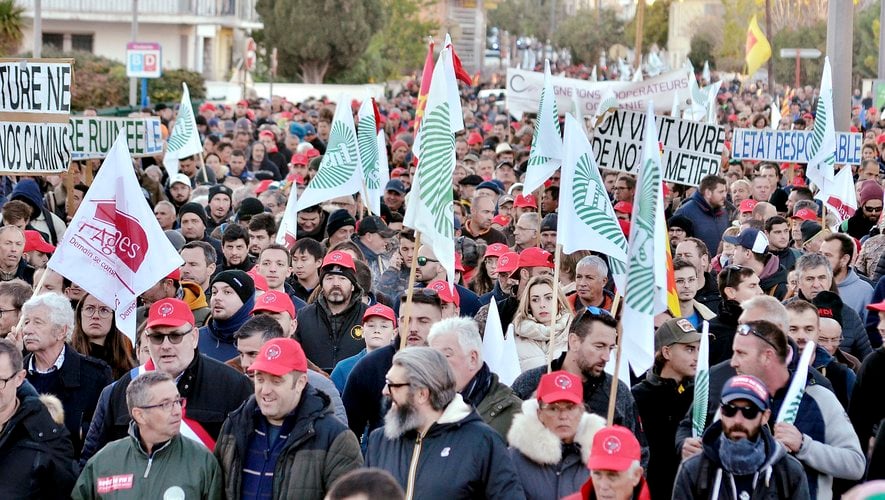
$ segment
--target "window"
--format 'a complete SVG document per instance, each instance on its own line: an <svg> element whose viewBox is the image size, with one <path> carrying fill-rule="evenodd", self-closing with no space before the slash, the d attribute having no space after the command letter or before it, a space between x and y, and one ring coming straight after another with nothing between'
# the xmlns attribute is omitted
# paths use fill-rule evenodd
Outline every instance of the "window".
<svg viewBox="0 0 885 500"><path fill-rule="evenodd" d="M64 35L60 33L43 33L43 46L48 48L52 48L59 51L63 50L64 39Z"/></svg>
<svg viewBox="0 0 885 500"><path fill-rule="evenodd" d="M92 53L93 49L94 36L91 34L71 34L72 49L76 51L82 51Z"/></svg>

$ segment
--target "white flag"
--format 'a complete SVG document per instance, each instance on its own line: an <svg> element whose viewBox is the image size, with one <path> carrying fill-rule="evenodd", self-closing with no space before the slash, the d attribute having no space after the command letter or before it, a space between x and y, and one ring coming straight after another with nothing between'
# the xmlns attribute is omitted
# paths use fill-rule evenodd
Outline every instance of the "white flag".
<svg viewBox="0 0 885 500"><path fill-rule="evenodd" d="M717 99L720 88L722 84L721 80L701 89L706 95L706 101L707 121L709 124L716 125L718 124L717 115Z"/></svg>
<svg viewBox="0 0 885 500"><path fill-rule="evenodd" d="M813 134L810 141L810 150L813 154L807 165L806 174L807 178L819 187L823 186L826 181L832 181L834 174L836 147L836 135L833 112L833 94L831 70L828 56L826 56L814 123Z"/></svg>
<svg viewBox="0 0 885 500"><path fill-rule="evenodd" d="M680 94L678 90L674 92L673 101L671 108L670 116L677 119L681 118L680 111L681 106L680 99Z"/></svg>
<svg viewBox="0 0 885 500"><path fill-rule="evenodd" d="M652 366L654 358L653 336L655 315L667 309L666 260L666 224L663 214L662 164L658 146L653 101L649 101L644 125L642 159L641 166L639 170L632 214L628 256L628 270L622 319L624 336L622 342L623 349L622 358L627 360L635 375L639 375Z"/></svg>
<svg viewBox="0 0 885 500"><path fill-rule="evenodd" d="M597 67L598 66L594 65L591 73L589 81L596 82L597 80Z"/></svg>
<svg viewBox="0 0 885 500"><path fill-rule="evenodd" d="M178 113L172 132L167 141L163 163L170 179L179 172L179 160L197 154L202 154L203 148L200 139L187 85L183 82L183 91Z"/></svg>
<svg viewBox="0 0 885 500"><path fill-rule="evenodd" d="M359 148L359 155L365 190L364 203L373 214L379 215L381 211L381 198L384 193L385 185L382 181L380 159L384 155L386 166L386 150L379 150L379 132L376 119L376 112L374 99L365 99L359 109L358 116L357 132Z"/></svg>
<svg viewBox="0 0 885 500"><path fill-rule="evenodd" d="M297 207L298 197L297 193L298 189L295 181L293 181L290 190L284 214L277 231L276 239L276 243L286 246L290 250L295 243L297 236L297 215L298 209Z"/></svg>
<svg viewBox="0 0 885 500"><path fill-rule="evenodd" d="M794 374L777 416L776 423L786 422L794 425L805 390L810 362L811 358L815 351L815 343L812 341L808 341L803 350Z"/></svg>
<svg viewBox="0 0 885 500"><path fill-rule="evenodd" d="M499 312L497 306L496 301L493 297L489 304L489 309L483 336L482 355L484 361L492 372L497 374L501 382L510 386L521 373L518 355L516 350L514 334L511 326L508 330L506 339L502 330Z"/></svg>
<svg viewBox="0 0 885 500"><path fill-rule="evenodd" d="M627 242L613 209L594 158L594 153L581 125L571 115L567 113L565 130L564 159L562 166L559 196L559 211L557 233L564 253L570 254L580 250L592 250L609 256L609 264L618 290L624 290L626 276Z"/></svg>
<svg viewBox="0 0 885 500"><path fill-rule="evenodd" d="M134 341L135 329L123 330L126 325L134 325L136 298L181 265L183 261L162 230L145 198L134 172L125 131L121 131L114 143L47 266L78 285L91 295L115 310L118 326Z"/></svg>
<svg viewBox="0 0 885 500"><path fill-rule="evenodd" d="M702 79L707 83L705 84L709 85L712 83L712 78L710 69L708 61L705 61L704 64L702 72Z"/></svg>
<svg viewBox="0 0 885 500"><path fill-rule="evenodd" d="M346 104L350 102L349 97L339 101L334 115L327 147L316 175L307 186L297 201L297 210L310 207L336 197L350 195L362 191L362 176L356 131L350 106Z"/></svg>
<svg viewBox="0 0 885 500"><path fill-rule="evenodd" d="M834 177L832 181L824 180L823 184L815 197L825 203L829 208L828 213L832 213L836 218L836 223L831 229L835 231L837 226L855 214L858 207L857 200L857 195L850 166L844 165Z"/></svg>
<svg viewBox="0 0 885 500"><path fill-rule="evenodd" d="M412 228L421 233L423 243L431 247L440 263L446 270L449 284L454 283L455 269L454 225L452 181L455 165L454 134L464 128L460 97L454 70L451 43L448 36L434 68L424 114L413 148L420 160L411 188L403 225Z"/></svg>
<svg viewBox="0 0 885 500"><path fill-rule="evenodd" d="M635 69L635 70L633 74L632 81L633 82L642 82L643 80L642 68L640 66Z"/></svg>
<svg viewBox="0 0 885 500"><path fill-rule="evenodd" d="M552 82L549 59L545 63L544 83L541 94L539 109L535 123L534 132L524 184L524 192L529 193L533 192L542 186L546 180L550 178L562 162L562 142L557 105Z"/></svg>
<svg viewBox="0 0 885 500"><path fill-rule="evenodd" d="M779 103L777 101L771 104L771 123L770 128L774 130L778 130L782 117L779 107Z"/></svg>
<svg viewBox="0 0 885 500"><path fill-rule="evenodd" d="M693 66L690 61L686 61L685 69L688 73L689 89L689 94L690 98L688 108L683 111L683 119L695 121L701 121L706 119L707 115L707 111L708 97L706 92L702 91L698 84Z"/></svg>

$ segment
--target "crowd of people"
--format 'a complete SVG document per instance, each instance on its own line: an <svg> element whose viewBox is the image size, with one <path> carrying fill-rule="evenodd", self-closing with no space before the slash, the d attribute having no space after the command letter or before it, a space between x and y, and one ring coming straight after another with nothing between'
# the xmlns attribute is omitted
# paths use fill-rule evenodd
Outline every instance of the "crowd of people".
<svg viewBox="0 0 885 500"><path fill-rule="evenodd" d="M278 97L198 105L197 121L204 152L180 160L178 174L169 176L159 156L136 159L133 165L147 202L184 264L140 295L135 339L117 329L114 309L46 266L101 162L92 160L76 163L70 183L58 176L1 178L0 202L0 498L204 498L393 499L397 498L658 499L838 498L859 483L885 479L885 404L874 389L885 366L885 242L882 180L885 176L885 128L871 102L856 96L854 119L864 138L862 164L850 165L857 183L858 211L839 225L827 218L799 164L731 160L729 143L734 127L768 128L772 96L726 83L718 97L727 138L720 172L704 177L698 186L664 185L666 212L678 309L655 316L654 331L628 333L654 336L654 365L627 384L606 371L617 350L623 291L615 288L607 256L586 250L564 255L556 263L559 172L534 193L522 189L533 137L533 115L514 122L501 98L462 88L465 131L455 136L454 213L457 283L451 288L438 255L403 224L417 163L413 153L418 102L416 84L379 102L390 170L379 214L369 214L358 194L341 196L298 212L296 241L278 244L278 230L292 190L301 193L320 169L336 105L358 110L361 103L311 99L298 103ZM513 332L521 375L506 381L484 359L485 332ZM637 178L621 171L602 171L602 177L620 226L629 237ZM709 324L709 393L705 431L692 433L694 386L704 322ZM793 90L780 129L813 127L816 89ZM794 424L778 420L804 347L815 345ZM174 129L176 110L160 104L148 112L160 117L166 132ZM407 294L412 265L416 289Z"/></svg>

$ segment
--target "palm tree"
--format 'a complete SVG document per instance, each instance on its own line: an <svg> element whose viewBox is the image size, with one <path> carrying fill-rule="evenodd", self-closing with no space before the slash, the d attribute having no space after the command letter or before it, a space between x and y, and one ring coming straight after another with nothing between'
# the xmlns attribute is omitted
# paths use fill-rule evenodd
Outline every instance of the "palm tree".
<svg viewBox="0 0 885 500"><path fill-rule="evenodd" d="M6 56L13 55L18 52L19 46L23 38L23 32L24 22L23 18L24 8L16 4L16 0L0 0L0 55Z"/></svg>

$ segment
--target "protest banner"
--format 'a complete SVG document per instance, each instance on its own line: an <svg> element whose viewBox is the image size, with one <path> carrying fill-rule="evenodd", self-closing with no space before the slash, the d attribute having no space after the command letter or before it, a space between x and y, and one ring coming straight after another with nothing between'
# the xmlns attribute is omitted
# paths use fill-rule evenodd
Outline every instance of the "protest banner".
<svg viewBox="0 0 885 500"><path fill-rule="evenodd" d="M638 82L610 81L596 82L552 76L552 83L557 102L557 108L562 111L573 110L576 102L581 116L594 116L606 89L611 89L620 104L620 109L644 110L648 100L653 99L656 112L662 113L670 110L674 96L678 92L687 94L689 87L688 73L681 69ZM507 73L506 98L508 110L519 120L524 113L537 113L538 107L544 82L544 73L508 68Z"/></svg>
<svg viewBox="0 0 885 500"><path fill-rule="evenodd" d="M655 119L659 145L662 149L663 181L687 185L697 186L705 175L718 173L721 162L721 154L724 146L725 130L720 126L656 115ZM595 129L592 139L592 143L596 161L600 168L627 172L635 175L641 162L645 121L645 113L619 109Z"/></svg>
<svg viewBox="0 0 885 500"><path fill-rule="evenodd" d="M808 163L811 157L811 139L814 132L806 130L734 129L733 136L731 157L740 160L763 160L781 163ZM861 133L836 132L836 164L860 164L863 138Z"/></svg>
<svg viewBox="0 0 885 500"><path fill-rule="evenodd" d="M71 158L71 146L69 117L71 109L72 59L0 59L0 165L0 172L5 173L34 175L67 172Z"/></svg>
<svg viewBox="0 0 885 500"><path fill-rule="evenodd" d="M122 129L125 133L131 157L143 157L162 153L163 145L160 119L156 117L130 118L110 118L77 116L71 117L72 149L73 160L94 159L104 158Z"/></svg>

